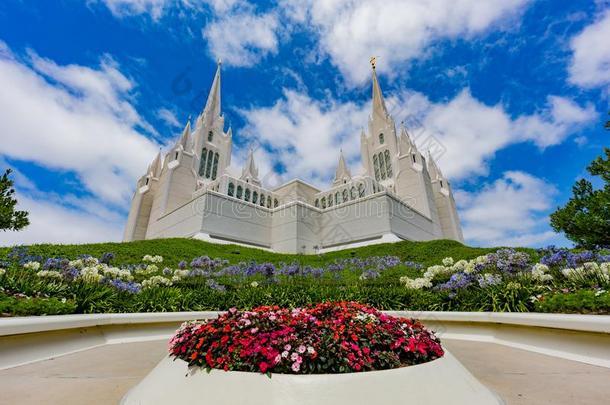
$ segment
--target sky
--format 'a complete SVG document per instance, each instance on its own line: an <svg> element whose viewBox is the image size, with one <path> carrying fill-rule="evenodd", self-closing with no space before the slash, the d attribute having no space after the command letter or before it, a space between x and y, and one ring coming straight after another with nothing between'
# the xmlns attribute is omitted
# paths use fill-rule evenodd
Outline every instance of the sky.
<svg viewBox="0 0 610 405"><path fill-rule="evenodd" d="M474 0L284 0L250 2L246 0L66 0L46 1L2 0L0 10L0 169L13 168L19 207L30 212L31 225L21 232L0 232L0 245L43 242L72 243L120 240L137 179L159 151L174 143L189 119L201 113L218 61L222 59L222 109L234 135L233 164L238 169L252 146L260 172L270 186L297 177L324 188L331 183L341 148L353 172L360 172L359 133L367 124L371 98L371 56L377 56L377 70L387 105L397 124L403 122L420 148L434 147L440 168L452 184L467 244L479 246L569 246L570 242L550 228L548 215L569 199L574 181L587 176L586 165L610 145L609 132L602 129L610 107L610 1Z"/></svg>

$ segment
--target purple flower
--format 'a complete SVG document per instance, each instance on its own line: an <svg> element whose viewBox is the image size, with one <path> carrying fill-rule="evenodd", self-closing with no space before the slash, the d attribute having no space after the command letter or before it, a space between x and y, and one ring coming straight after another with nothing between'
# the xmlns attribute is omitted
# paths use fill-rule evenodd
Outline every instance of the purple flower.
<svg viewBox="0 0 610 405"><path fill-rule="evenodd" d="M226 291L226 287L217 283L216 281L212 279L208 279L206 283L207 286L212 289L220 292L224 292Z"/></svg>
<svg viewBox="0 0 610 405"><path fill-rule="evenodd" d="M107 283L115 288L120 291L124 291L129 293L136 294L141 291L141 284L131 281L125 281L118 279L107 280Z"/></svg>
<svg viewBox="0 0 610 405"><path fill-rule="evenodd" d="M110 264L110 262L115 258L114 253L108 252L107 252L103 254L100 260L101 263Z"/></svg>

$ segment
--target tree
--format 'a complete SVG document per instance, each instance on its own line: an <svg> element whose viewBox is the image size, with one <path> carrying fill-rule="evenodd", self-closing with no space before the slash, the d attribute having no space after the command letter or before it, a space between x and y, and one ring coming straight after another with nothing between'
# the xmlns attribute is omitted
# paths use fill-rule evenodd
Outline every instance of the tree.
<svg viewBox="0 0 610 405"><path fill-rule="evenodd" d="M14 195L13 182L9 177L12 169L7 169L5 173L0 178L0 230L4 231L9 230L20 230L29 225L28 212L24 211L16 211L15 208L17 201Z"/></svg>
<svg viewBox="0 0 610 405"><path fill-rule="evenodd" d="M577 181L573 187L573 196L564 207L558 209L550 216L553 229L558 232L563 231L569 239L575 242L578 247L591 248L610 248L610 148L604 148L605 157L599 156L586 168L592 176L600 176L605 185L599 190L594 190L590 181L583 179Z"/></svg>

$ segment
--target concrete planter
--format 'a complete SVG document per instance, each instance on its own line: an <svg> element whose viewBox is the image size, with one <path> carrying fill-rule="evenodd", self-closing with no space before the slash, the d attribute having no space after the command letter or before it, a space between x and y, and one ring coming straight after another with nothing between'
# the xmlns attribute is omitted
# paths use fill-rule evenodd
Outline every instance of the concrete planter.
<svg viewBox="0 0 610 405"><path fill-rule="evenodd" d="M209 374L201 370L189 370L186 362L166 357L136 386L129 391L121 401L122 405L149 404L282 405L337 405L382 404L386 405L401 404L463 404L472 405L500 404L504 402L472 376L447 350L444 357L424 364L396 369L361 373L308 375L273 374L271 378L258 373L213 371Z"/></svg>

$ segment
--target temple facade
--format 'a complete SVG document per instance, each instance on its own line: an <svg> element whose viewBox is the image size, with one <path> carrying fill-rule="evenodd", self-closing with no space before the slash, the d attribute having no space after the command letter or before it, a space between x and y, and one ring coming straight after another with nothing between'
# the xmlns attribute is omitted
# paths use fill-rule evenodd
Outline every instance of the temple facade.
<svg viewBox="0 0 610 405"><path fill-rule="evenodd" d="M329 189L321 190L297 178L271 190L262 184L251 150L240 175L231 174L229 168L232 150L232 130L225 131L221 103L221 74L219 65L205 106L192 127L189 121L174 146L166 153L157 155L146 172L137 182L124 234L124 241L173 237L192 237L218 243L235 243L286 253L317 253L376 243L411 240L451 239L463 242L462 232L450 184L430 155L423 156L404 127L397 128L386 107L374 64L372 74L372 107L367 128L360 135L362 172L353 176L341 152L333 182Z"/></svg>

